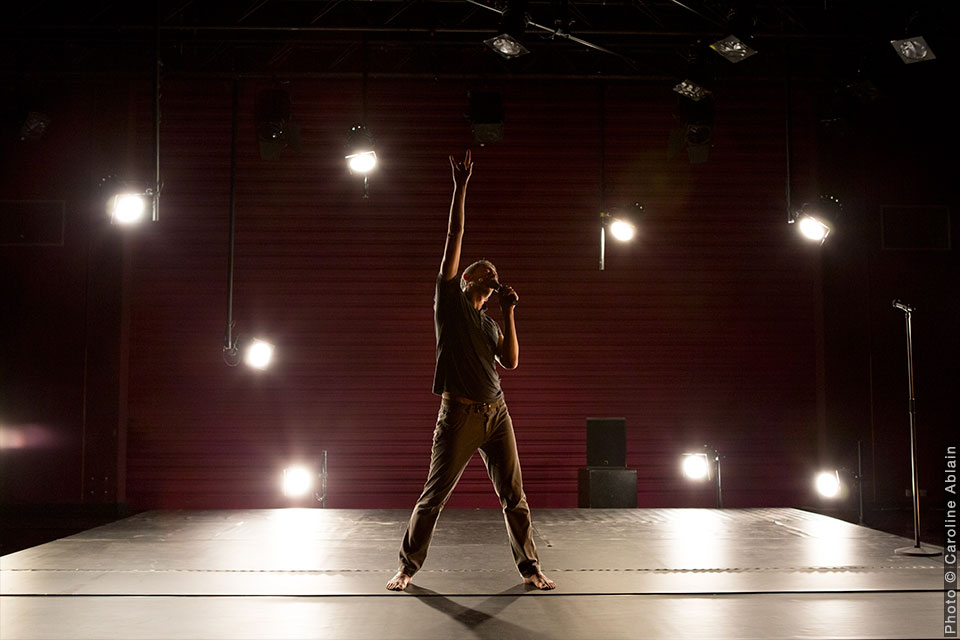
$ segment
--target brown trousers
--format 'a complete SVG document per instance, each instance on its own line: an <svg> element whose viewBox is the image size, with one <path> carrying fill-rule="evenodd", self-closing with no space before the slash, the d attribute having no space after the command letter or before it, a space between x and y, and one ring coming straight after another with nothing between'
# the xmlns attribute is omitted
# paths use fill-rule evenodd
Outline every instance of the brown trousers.
<svg viewBox="0 0 960 640"><path fill-rule="evenodd" d="M479 450L502 507L514 558L520 572L525 578L539 571L539 563L533 538L530 511L523 491L520 465L512 422L503 398L499 402L487 405L468 405L446 399L442 401L433 438L431 462L426 483L411 516L399 553L399 569L411 577L422 567L440 513L474 453Z"/></svg>

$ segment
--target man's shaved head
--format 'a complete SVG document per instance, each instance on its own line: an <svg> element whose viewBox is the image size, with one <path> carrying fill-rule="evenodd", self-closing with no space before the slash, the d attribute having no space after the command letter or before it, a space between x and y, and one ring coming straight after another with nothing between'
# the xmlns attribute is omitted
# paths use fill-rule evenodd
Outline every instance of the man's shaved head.
<svg viewBox="0 0 960 640"><path fill-rule="evenodd" d="M481 259L468 266L464 271L461 277L461 289L465 290L470 282L474 281L478 275L484 275L489 272L496 273L496 267L489 261L485 259ZM482 274L477 272L483 272Z"/></svg>

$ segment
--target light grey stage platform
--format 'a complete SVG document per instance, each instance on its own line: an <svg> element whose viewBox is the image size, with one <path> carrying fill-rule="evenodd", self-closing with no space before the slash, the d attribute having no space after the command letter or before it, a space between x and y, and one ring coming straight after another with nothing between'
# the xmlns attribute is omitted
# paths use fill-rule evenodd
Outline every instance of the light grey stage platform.
<svg viewBox="0 0 960 640"><path fill-rule="evenodd" d="M444 638L563 638L942 638L943 559L896 556L893 549L913 544L909 540L796 509L727 509L534 510L536 539L544 571L558 583L558 590L543 593L522 585L512 560L501 514L493 510L448 510L442 514L426 565L405 593L391 593L383 587L394 571L408 510L279 510L150 512L0 558L0 638L89 639L197 638Z"/></svg>

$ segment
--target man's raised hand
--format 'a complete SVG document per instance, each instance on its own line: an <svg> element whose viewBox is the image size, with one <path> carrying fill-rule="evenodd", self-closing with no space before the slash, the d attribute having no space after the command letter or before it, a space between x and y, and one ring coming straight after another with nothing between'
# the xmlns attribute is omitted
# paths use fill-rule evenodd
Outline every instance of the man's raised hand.
<svg viewBox="0 0 960 640"><path fill-rule="evenodd" d="M454 184L465 187L472 173L473 164L471 158L471 151L467 150L465 154L465 158L463 162L456 162L452 155L448 156L451 165Z"/></svg>
<svg viewBox="0 0 960 640"><path fill-rule="evenodd" d="M512 287L504 284L500 284L498 291L499 302L502 310L506 311L508 309L516 305L518 301L518 295Z"/></svg>

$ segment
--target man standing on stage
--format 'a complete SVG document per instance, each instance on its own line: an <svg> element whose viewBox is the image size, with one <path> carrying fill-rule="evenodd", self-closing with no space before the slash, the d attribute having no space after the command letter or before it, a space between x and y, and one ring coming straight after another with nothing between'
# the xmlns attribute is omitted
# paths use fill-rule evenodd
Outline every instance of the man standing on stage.
<svg viewBox="0 0 960 640"><path fill-rule="evenodd" d="M509 370L517 367L519 351L514 314L517 295L511 287L499 284L495 266L484 259L474 263L457 279L464 226L464 210L467 184L472 173L471 153L467 150L464 162L458 163L450 156L454 186L443 259L437 279L434 310L437 345L437 360L433 391L442 397L433 442L430 467L425 485L411 516L399 553L399 570L386 586L390 590L403 590L423 564L439 515L471 457L479 450L502 506L514 558L524 581L542 589L553 589L557 585L541 572L533 537L530 513L523 490L520 465L511 419L502 395L496 361ZM504 330L484 312L485 303L495 291L499 294Z"/></svg>

